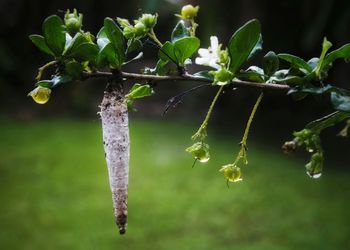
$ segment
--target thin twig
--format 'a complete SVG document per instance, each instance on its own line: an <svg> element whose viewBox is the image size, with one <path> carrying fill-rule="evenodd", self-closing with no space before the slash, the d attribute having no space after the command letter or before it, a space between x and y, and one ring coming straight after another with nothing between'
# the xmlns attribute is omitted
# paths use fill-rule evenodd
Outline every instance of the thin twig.
<svg viewBox="0 0 350 250"><path fill-rule="evenodd" d="M180 76L176 75L173 76L167 75L168 76L150 75L139 74L135 73L121 72L120 74L121 78L138 80L153 81L187 81L206 82L208 83L213 82L209 79L207 79L188 74ZM231 82L234 87L242 87L253 88L263 90L278 90L287 92L291 89L288 85L280 84L264 83L244 81L235 79ZM109 77L113 77L113 74L110 72L105 72L98 71L90 73L84 73L83 78L85 79L90 78Z"/></svg>

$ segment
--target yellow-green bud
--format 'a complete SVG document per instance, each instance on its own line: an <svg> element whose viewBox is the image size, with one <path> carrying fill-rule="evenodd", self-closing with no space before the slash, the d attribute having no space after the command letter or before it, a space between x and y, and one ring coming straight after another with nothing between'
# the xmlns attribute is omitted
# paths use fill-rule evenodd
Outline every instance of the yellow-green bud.
<svg viewBox="0 0 350 250"><path fill-rule="evenodd" d="M234 76L233 73L226 69L224 68L222 68L217 71L210 71L209 73L213 75L214 75L214 80L213 84L216 85L225 85L230 83Z"/></svg>
<svg viewBox="0 0 350 250"><path fill-rule="evenodd" d="M182 7L181 13L181 17L184 19L192 19L197 16L199 10L199 6L193 7L195 6L190 5L186 5Z"/></svg>
<svg viewBox="0 0 350 250"><path fill-rule="evenodd" d="M209 145L205 143L201 142L198 142L187 148L186 151L192 154L198 161L203 163L208 162L210 158L209 149Z"/></svg>
<svg viewBox="0 0 350 250"><path fill-rule="evenodd" d="M157 15L147 14L143 14L139 20L139 22L143 23L146 28L146 29L150 29L154 27L156 25L157 21Z"/></svg>
<svg viewBox="0 0 350 250"><path fill-rule="evenodd" d="M28 92L28 96L31 96L35 102L39 104L43 104L47 103L50 97L51 91L51 89L39 86L33 90L29 93Z"/></svg>
<svg viewBox="0 0 350 250"><path fill-rule="evenodd" d="M78 32L79 32L82 26L82 22L83 16L81 13L78 14L76 9L75 8L72 14L69 9L67 11L64 18L64 22L66 27L69 34L73 35Z"/></svg>
<svg viewBox="0 0 350 250"><path fill-rule="evenodd" d="M147 29L145 25L141 22L137 22L134 27L134 31L136 36L138 37L142 37L146 35L147 33Z"/></svg>
<svg viewBox="0 0 350 250"><path fill-rule="evenodd" d="M122 28L123 28L131 26L131 25L127 19L119 18L118 16L117 21Z"/></svg>
<svg viewBox="0 0 350 250"><path fill-rule="evenodd" d="M228 181L233 182L237 182L242 180L241 177L241 172L240 168L235 165L231 164L228 164L223 166L220 171L223 172L224 176Z"/></svg>
<svg viewBox="0 0 350 250"><path fill-rule="evenodd" d="M134 37L135 37L135 31L134 27L130 26L126 26L128 27L125 27L123 31L123 36L124 34L125 38L130 39Z"/></svg>

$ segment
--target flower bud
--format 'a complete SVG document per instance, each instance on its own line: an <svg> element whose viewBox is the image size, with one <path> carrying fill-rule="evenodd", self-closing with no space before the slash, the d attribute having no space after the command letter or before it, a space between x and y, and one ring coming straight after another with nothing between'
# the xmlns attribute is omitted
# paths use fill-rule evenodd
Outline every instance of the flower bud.
<svg viewBox="0 0 350 250"><path fill-rule="evenodd" d="M118 16L117 21L122 28L128 27L132 26L131 25L127 19L119 18Z"/></svg>
<svg viewBox="0 0 350 250"><path fill-rule="evenodd" d="M314 179L321 177L322 173L322 169L324 160L323 154L319 152L313 154L311 158L310 162L305 165L306 171L308 175L312 178L316 178Z"/></svg>
<svg viewBox="0 0 350 250"><path fill-rule="evenodd" d="M209 145L205 143L201 142L198 142L187 148L186 151L192 154L198 161L203 163L208 162L210 158L209 149Z"/></svg>
<svg viewBox="0 0 350 250"><path fill-rule="evenodd" d="M184 19L192 19L197 16L199 10L199 6L193 7L195 6L190 5L186 5L182 7L181 13L181 17Z"/></svg>
<svg viewBox="0 0 350 250"><path fill-rule="evenodd" d="M231 72L225 68L222 68L217 71L210 71L211 74L214 75L214 80L213 84L216 85L225 85L230 83L234 76L232 72Z"/></svg>
<svg viewBox="0 0 350 250"><path fill-rule="evenodd" d="M39 104L43 104L47 103L50 97L51 91L51 89L39 86L33 90L29 93L28 92L28 96L31 96L35 102Z"/></svg>
<svg viewBox="0 0 350 250"><path fill-rule="evenodd" d="M147 29L145 25L141 22L137 22L134 26L134 31L136 36L138 37L142 37L146 35L147 33Z"/></svg>
<svg viewBox="0 0 350 250"><path fill-rule="evenodd" d="M70 10L67 10L67 11L64 18L64 22L68 32L69 33L72 35L73 35L80 31L82 24L83 15L80 13L78 14L76 9L74 9L73 13L70 13Z"/></svg>
<svg viewBox="0 0 350 250"><path fill-rule="evenodd" d="M228 181L233 182L237 182L242 180L241 177L241 172L240 168L233 164L227 164L229 165L224 165L220 170L222 173L223 171L224 176Z"/></svg>
<svg viewBox="0 0 350 250"><path fill-rule="evenodd" d="M157 15L147 14L143 14L139 20L139 22L143 23L146 28L147 30L148 28L148 30L152 28L156 25L157 21Z"/></svg>
<svg viewBox="0 0 350 250"><path fill-rule="evenodd" d="M130 26L126 26L128 27L125 27L123 31L123 36L124 34L125 38L130 39L134 37L135 37L135 31L134 27Z"/></svg>

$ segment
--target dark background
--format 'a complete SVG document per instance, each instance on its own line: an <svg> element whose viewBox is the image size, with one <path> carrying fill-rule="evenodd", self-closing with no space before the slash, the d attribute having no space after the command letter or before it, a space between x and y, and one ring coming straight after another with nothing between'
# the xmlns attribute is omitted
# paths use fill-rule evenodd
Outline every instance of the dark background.
<svg viewBox="0 0 350 250"><path fill-rule="evenodd" d="M201 7L198 18L199 27L198 34L202 41L202 47L208 46L209 35L217 35L221 43L226 44L233 32L249 19L257 18L261 21L264 44L264 49L254 61L258 66L262 56L271 49L277 53L286 52L308 59L320 54L322 40L325 35L336 48L350 41L350 2L330 0L312 1L291 0L277 1L244 0L236 1L167 1L163 0L143 1L130 0L126 1L97 1L93 0L71 1L59 0L47 1L1 0L0 5L0 98L1 102L0 111L1 117L9 117L23 121L47 117L73 117L95 119L105 83L101 81L92 81L65 86L56 89L48 105L37 105L25 95L33 88L37 68L50 59L36 49L28 39L28 34L41 34L41 24L45 17L54 13L61 15L68 8L76 8L84 14L84 29L96 34L100 28L106 16L114 17L118 16L133 19L146 12L159 14L159 20L155 30L163 42L168 38L177 19L172 14L179 12L182 5L190 3ZM308 122L332 111L327 98L311 98L295 103L291 98L279 93L268 93L257 115L253 131L260 140L278 145L291 138L291 132L302 128ZM240 134L242 130L258 92L253 90L240 89L235 91L228 91L219 101L211 126L218 128L226 133ZM189 83L170 84L162 83L155 88L156 95L138 102L137 106L139 111L131 116L160 119L163 107L168 98L193 86ZM184 103L167 115L164 119L190 120L199 123L203 116L214 94L213 89L203 89L184 99ZM338 154L332 154L348 148L348 141L334 136L341 127L326 131L324 135L324 143L332 161L347 162ZM336 62L327 82L344 87L348 87L349 65L342 62ZM133 64L126 70L138 72L146 65L152 67L155 63L156 50L149 44L146 49L145 59Z"/></svg>

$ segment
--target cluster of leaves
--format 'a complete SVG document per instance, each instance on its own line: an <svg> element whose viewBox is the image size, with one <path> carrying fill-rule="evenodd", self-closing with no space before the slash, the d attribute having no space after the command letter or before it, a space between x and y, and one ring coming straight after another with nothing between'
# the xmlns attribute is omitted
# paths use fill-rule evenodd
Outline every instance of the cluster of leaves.
<svg viewBox="0 0 350 250"><path fill-rule="evenodd" d="M83 16L75 11L67 11L63 21L59 16L53 15L48 17L43 24L43 35L31 35L30 39L43 52L53 57L52 61L40 68L37 78L37 88L29 93L35 101L42 104L47 102L54 87L77 80L82 80L91 75L104 69L112 72L114 77L121 81L125 80L122 76L122 67L127 64L142 57L143 44L150 40L158 49L158 61L154 68L147 67L143 70L144 75L177 75L202 81L209 81L219 88L199 129L192 137L194 144L186 149L198 161L204 163L210 159L209 146L206 142L208 124L215 105L225 87L235 81L248 81L261 84L268 83L289 85L293 89L288 93L298 100L304 98L309 94L316 95L329 94L335 113L308 124L303 130L294 133L294 139L283 146L284 150L289 152L303 145L312 154L310 162L306 166L308 175L319 178L324 160L324 153L321 145L320 134L323 129L341 122L350 116L350 92L324 83L333 64L336 59L350 60L350 43L329 53L332 45L325 37L320 55L307 61L294 55L270 51L262 58L261 65L247 65L250 59L262 50L262 38L259 20L254 19L246 23L233 34L226 47L219 43L218 38L214 36L210 37L210 47L200 49L201 41L196 35L196 29L198 25L195 20L199 10L199 6L186 5L182 9L180 14L176 15L180 19L175 26L168 41L163 43L157 38L154 28L158 20L158 14L143 14L137 19L132 22L123 18L105 18L103 25L96 37L82 29ZM221 170L228 182L235 182L241 180L241 170L238 164L247 164L247 141L250 127L255 113L262 99L262 93L255 103L240 144L240 149L234 161L223 166ZM144 84L136 83L125 97L128 107L133 110L134 100L154 94L151 84ZM199 56L195 58L194 62L199 65L206 66L205 70L191 74L187 70L187 65L193 63L193 57L197 51ZM50 79L46 80L41 79L45 70L51 66L55 66L56 72ZM281 61L288 65L287 69L281 68ZM343 131L347 131L348 125Z"/></svg>

